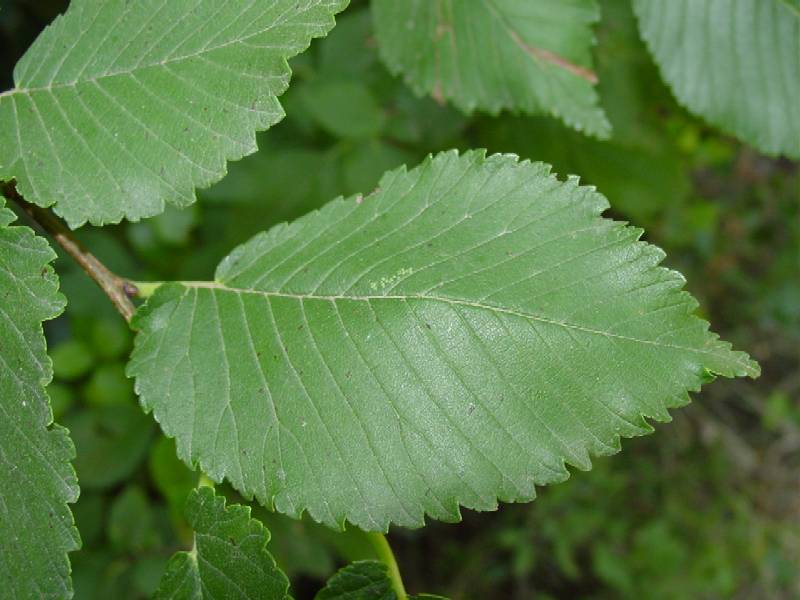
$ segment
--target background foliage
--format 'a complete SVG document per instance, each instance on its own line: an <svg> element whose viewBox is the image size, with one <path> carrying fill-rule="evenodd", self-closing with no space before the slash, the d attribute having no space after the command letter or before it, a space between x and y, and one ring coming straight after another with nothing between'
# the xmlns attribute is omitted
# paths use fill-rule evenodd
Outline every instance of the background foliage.
<svg viewBox="0 0 800 600"><path fill-rule="evenodd" d="M430 590L456 599L473 597L630 598L792 598L800 594L800 480L800 308L800 219L800 176L797 163L767 158L689 115L670 97L638 36L628 3L604 1L595 53L601 103L615 131L608 142L585 138L550 118L466 116L427 97L418 98L378 60L370 15L365 3L355 2L341 17L332 34L292 61L295 82L283 99L288 118L258 138L261 151L229 167L230 175L211 189L199 191L200 203L138 223L77 232L113 270L139 279L209 279L217 262L233 247L269 225L297 217L336 196L373 188L382 172L440 149L480 147L553 163L559 174L578 173L612 200L612 215L646 228L646 238L668 251L667 264L681 270L719 333L762 363L760 380L718 381L655 436L627 441L623 453L564 484L541 490L539 499L528 505L504 505L497 513L468 513L460 526L436 523L417 531L393 531L392 540L409 590ZM191 532L180 511L197 478L176 459L174 449L138 407L123 365L132 345L129 330L98 290L66 259L56 264L69 305L68 313L46 327L56 377L49 388L56 419L70 429L77 448L76 470L83 489L74 508L84 547L71 556L77 598L139 598L153 592L172 552L191 544ZM338 534L308 522L297 522L253 507L272 533L271 553L292 578L294 597L308 598L343 561L370 557L369 547L357 531ZM7 89L13 64L42 27L67 3L4 1L0 13L2 84Z"/></svg>

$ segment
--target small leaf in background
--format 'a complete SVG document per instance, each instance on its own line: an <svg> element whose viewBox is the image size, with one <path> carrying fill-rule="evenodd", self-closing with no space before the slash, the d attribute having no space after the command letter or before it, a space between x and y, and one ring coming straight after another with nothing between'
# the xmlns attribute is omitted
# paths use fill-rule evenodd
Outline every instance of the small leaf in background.
<svg viewBox="0 0 800 600"><path fill-rule="evenodd" d="M351 194L367 189L374 189L383 174L387 171L395 168L415 158L408 152L378 140L364 142L346 152L341 159L341 170L343 177L343 187L346 193Z"/></svg>
<svg viewBox="0 0 800 600"><path fill-rule="evenodd" d="M80 532L83 549L94 544L103 537L106 523L106 497L100 494L89 492L83 492L73 509L76 524Z"/></svg>
<svg viewBox="0 0 800 600"><path fill-rule="evenodd" d="M113 363L98 366L93 372L89 380L83 389L83 397L86 403L93 406L98 406L118 404L133 404L135 399L133 383L125 374L125 369L123 363Z"/></svg>
<svg viewBox="0 0 800 600"><path fill-rule="evenodd" d="M427 0L374 0L372 6L376 33L381 56L392 72L401 73L417 93L431 95L440 101L451 101L467 114L477 109L494 114L504 109L531 114L546 114L556 116L575 129L603 138L610 134L610 126L599 104L594 86L598 80L592 69L591 49L594 43L592 28L599 18L599 9L595 0L580 0L568 3L560 0L476 0L468 2L440 3Z"/></svg>
<svg viewBox="0 0 800 600"><path fill-rule="evenodd" d="M129 351L132 339L131 333L125 322L116 316L113 318L105 318L101 317L93 320L90 327L90 336L93 352L99 357L106 360L112 360L121 358Z"/></svg>
<svg viewBox="0 0 800 600"><path fill-rule="evenodd" d="M187 468L185 464L177 458L174 441L160 435L151 448L148 461L148 470L154 485L167 502L174 522L178 522L183 525L183 511L188 495L195 486L198 478L197 474Z"/></svg>
<svg viewBox="0 0 800 600"><path fill-rule="evenodd" d="M110 509L107 527L107 534L110 542L115 549L128 552L137 555L158 545L160 540L155 525L154 517L151 509L150 502L140 487L136 485L128 485L115 500Z"/></svg>
<svg viewBox="0 0 800 600"><path fill-rule="evenodd" d="M88 373L94 364L94 359L91 349L83 342L79 340L70 340L57 345L52 349L50 354L53 365L54 376L57 380L66 381L72 381L80 378Z"/></svg>
<svg viewBox="0 0 800 600"><path fill-rule="evenodd" d="M47 391L50 398L50 402L53 413L53 417L55 421L59 421L69 410L75 403L75 394L73 390L70 386L53 382L47 386Z"/></svg>
<svg viewBox="0 0 800 600"><path fill-rule="evenodd" d="M347 6L347 0L280 0L266 5L260 2L200 0L187 9L186 3L77 0L43 32L18 63L14 72L15 88L0 95L0 179L16 178L22 196L42 206L50 206L74 228L86 222L101 224L140 219L163 212L166 203L183 207L194 202L194 188L208 186L224 176L227 163L257 151L254 131L266 129L284 117L277 97L286 90L291 73L285 60L303 51L313 38L323 36L334 26L333 15Z"/></svg>
<svg viewBox="0 0 800 600"><path fill-rule="evenodd" d="M800 158L800 55L798 47L800 36L800 12L781 0L634 0L633 4L638 17L641 33L660 68L663 78L672 88L678 101L725 132L736 136L767 154L782 154L796 159Z"/></svg>
<svg viewBox="0 0 800 600"><path fill-rule="evenodd" d="M172 206L168 206L163 213L158 215L152 219L151 224L156 235L160 241L167 245L178 246L186 246L190 241L190 234L197 222L197 211L195 205L182 209Z"/></svg>
<svg viewBox="0 0 800 600"><path fill-rule="evenodd" d="M79 491L75 473L71 463L76 451L66 429L53 423L53 416L45 386L51 381L53 372L41 323L56 317L64 309L65 299L58 291L58 279L50 264L56 256L46 241L27 227L11 226L17 217L5 206L5 201L0 195L0 415L0 595L10 598L69 597L72 591L68 553L80 548L80 539L68 504L77 501ZM75 369L67 369L72 375Z"/></svg>
<svg viewBox="0 0 800 600"><path fill-rule="evenodd" d="M250 508L237 505L225 506L225 499L215 495L213 489L202 487L191 493L186 504L186 516L195 533L192 551L178 553L170 560L155 597L156 599L211 598L266 600L282 600L288 596L288 579L277 567L266 547L270 537L269 531L258 521L250 517Z"/></svg>
<svg viewBox="0 0 800 600"><path fill-rule="evenodd" d="M369 88L361 82L349 80L327 80L318 79L310 83L303 85L298 91L308 113L325 131L336 137L357 139L377 137L381 133L385 120L385 116Z"/></svg>
<svg viewBox="0 0 800 600"><path fill-rule="evenodd" d="M75 466L82 487L89 489L100 489L109 487L123 480L133 472L143 459L149 445L153 430L153 423L134 404L122 404L118 405L97 406L92 410L67 415L64 420L65 425L71 432L77 451Z"/></svg>
<svg viewBox="0 0 800 600"><path fill-rule="evenodd" d="M669 421L669 410L689 402L688 392L699 389L706 369L724 376L758 375L758 365L708 331L708 324L693 314L697 302L681 289L684 279L659 265L665 254L640 240L641 231L599 216L609 205L604 197L572 180L559 182L542 163L519 162L515 156L446 152L409 171L402 167L385 175L374 194L335 201L289 225L279 225L241 245L220 263L214 281L164 284L136 315L137 338L129 369L144 407L154 413L166 435L176 438L179 457L215 479L227 478L237 490L294 517L307 509L314 519L340 528L345 519L366 530L386 530L389 523L420 527L425 513L442 520L458 520L460 505L480 510L496 509L497 501L533 500L536 486L567 479L566 463L589 470L592 456L618 452L620 439L652 431L647 419Z"/></svg>

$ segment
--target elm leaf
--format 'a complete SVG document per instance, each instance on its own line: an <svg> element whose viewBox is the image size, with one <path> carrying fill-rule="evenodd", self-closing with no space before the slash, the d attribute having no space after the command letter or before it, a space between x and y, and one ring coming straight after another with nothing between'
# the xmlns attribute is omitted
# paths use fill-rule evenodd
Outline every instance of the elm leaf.
<svg viewBox="0 0 800 600"><path fill-rule="evenodd" d="M74 228L86 222L101 224L152 216L164 211L165 202L182 208L195 201L195 187L206 187L224 177L227 162L256 152L255 131L268 129L284 116L277 98L286 90L291 73L286 60L307 48L312 38L323 36L334 26L333 15L344 8L349 0L136 0L73 0L69 8L41 34L14 69L15 88L0 95L0 179L16 178L23 197L41 206L50 206Z"/></svg>
<svg viewBox="0 0 800 600"><path fill-rule="evenodd" d="M639 240L643 231L599 216L609 205L594 189L554 178L547 165L473 151L441 153L408 172L404 167L385 174L374 194L337 200L291 224L276 226L237 248L219 264L214 281L172 283L160 286L133 320L138 331L129 368L145 410L152 410L166 435L176 438L179 456L216 480L227 478L239 491L294 517L307 510L314 519L340 527L346 519L365 530L386 530L389 523L421 527L425 515L457 521L460 505L479 510L493 510L499 501L526 501L535 498L535 486L562 481L569 476L565 463L588 470L591 456L617 453L620 439L651 432L648 420L669 421L668 409L684 405L709 372L725 376L758 375L758 365L708 331L708 323L692 314L698 303L684 290L680 274L662 267L663 251Z"/></svg>
<svg viewBox="0 0 800 600"><path fill-rule="evenodd" d="M250 517L250 508L238 505L226 506L225 499L216 495L211 488L202 487L191 492L186 504L187 520L194 530L194 545L191 551L176 553L170 561L155 597L157 599L282 600L288 597L288 579L277 567L266 547L269 540L269 531L258 521Z"/></svg>
<svg viewBox="0 0 800 600"><path fill-rule="evenodd" d="M62 312L66 301L58 291L58 280L50 264L56 255L46 241L27 227L10 225L16 219L0 196L0 580L5 598L63 598L72 596L68 552L78 549L80 541L68 504L78 500L78 484L70 462L76 452L66 429L54 424L46 386L52 380L52 364L47 355L42 321L52 319Z"/></svg>
<svg viewBox="0 0 800 600"><path fill-rule="evenodd" d="M722 130L738 137L765 153L800 158L800 11L798 1L766 0L633 0L641 34L660 68L663 77L671 87L678 101Z"/></svg>
<svg viewBox="0 0 800 600"><path fill-rule="evenodd" d="M472 0L468 2L433 2L429 0L373 0L372 5L377 39L381 57L393 73L401 73L417 94L429 94L440 101L448 100L468 114L476 109L496 113L504 109L533 114L548 114L556 116L575 129L600 137L609 137L610 125L598 103L597 78L592 69L591 49L595 41L591 27L598 21L600 13L596 0Z"/></svg>

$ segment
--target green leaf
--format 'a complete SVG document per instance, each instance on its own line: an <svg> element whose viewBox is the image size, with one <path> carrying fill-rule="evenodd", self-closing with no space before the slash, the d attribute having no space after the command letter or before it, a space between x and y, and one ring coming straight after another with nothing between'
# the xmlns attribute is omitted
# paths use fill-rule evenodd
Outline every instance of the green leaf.
<svg viewBox="0 0 800 600"><path fill-rule="evenodd" d="M379 136L383 128L385 117L380 106L367 85L361 82L343 79L339 80L321 80L317 79L299 88L299 94L309 115L327 132L340 138L349 139L371 138Z"/></svg>
<svg viewBox="0 0 800 600"><path fill-rule="evenodd" d="M315 596L315 600L397 600L397 595L393 589L386 564L378 561L366 560L352 563L340 570L330 578L325 587Z"/></svg>
<svg viewBox="0 0 800 600"><path fill-rule="evenodd" d="M17 178L20 192L30 201L54 208L73 228L87 222L101 224L151 216L163 212L165 201L180 207L193 203L195 187L205 187L223 177L227 160L236 160L257 150L254 131L267 129L284 116L277 97L286 90L291 72L285 60L305 50L312 38L325 35L334 25L333 15L344 8L348 0L279 0L266 3L241 0L180 1L74 0L65 14L57 18L39 37L14 69L15 88L0 95L0 178Z"/></svg>
<svg viewBox="0 0 800 600"><path fill-rule="evenodd" d="M260 522L250 517L250 507L235 505L226 507L224 498L215 495L212 489L205 487L192 492L187 500L186 515L195 532L193 549L189 552L179 552L170 560L155 599L184 599L188 598L274 600L287 598L289 581L277 567L266 547L270 537L269 532Z"/></svg>
<svg viewBox="0 0 800 600"><path fill-rule="evenodd" d="M697 302L681 288L685 280L677 273L657 266L664 256L659 249L638 241L642 231L598 216L609 205L603 196L571 179L560 183L542 163L518 162L515 156L447 152L428 159L417 169L388 172L372 196L335 200L316 213L258 235L221 261L214 282L183 282L161 286L134 320L138 332L129 369L145 410L152 410L167 435L176 438L179 455L218 481L226 476L238 490L293 516L307 509L314 518L334 526L347 520L367 530L386 530L389 522L420 527L425 512L438 519L458 520L460 504L479 511L495 509L498 501L526 501L535 497L534 485L562 481L569 476L564 463L590 469L590 454L611 454L619 450L619 439L650 432L646 419L669 420L668 409L688 403L687 390L699 390L705 368L724 376L758 375L758 365L707 331L708 324L692 314Z"/></svg>
<svg viewBox="0 0 800 600"><path fill-rule="evenodd" d="M418 94L429 94L440 100L449 100L468 114L475 109L496 113L503 109L556 116L576 129L600 137L608 137L610 126L598 102L594 86L598 81L592 69L591 49L594 39L591 27L599 18L599 9L595 0L576 0L568 3L560 0L475 0L468 2L432 2L428 0L374 0L372 4L376 31L381 56L392 72L401 73Z"/></svg>
<svg viewBox="0 0 800 600"><path fill-rule="evenodd" d="M133 555L137 555L157 547L160 541L153 513L149 499L138 485L131 484L115 499L109 514L107 529L107 537L112 547L119 551L126 551Z"/></svg>
<svg viewBox="0 0 800 600"><path fill-rule="evenodd" d="M397 600L397 595L393 589L387 566L382 562L371 560L364 560L355 562L341 569L329 579L325 587L315 596L315 600ZM409 596L409 600L448 600L440 596L422 594L417 596Z"/></svg>
<svg viewBox="0 0 800 600"><path fill-rule="evenodd" d="M56 317L64 308L65 300L58 292L58 280L50 264L56 255L43 238L35 236L28 227L8 226L16 219L0 196L0 577L1 595L11 598L70 597L72 592L68 554L81 545L68 504L76 501L79 492L76 477L70 462L76 453L66 430L54 424L45 386L52 380L52 365L47 353L41 322Z"/></svg>
<svg viewBox="0 0 800 600"><path fill-rule="evenodd" d="M656 0L634 0L634 7L638 17L641 33L678 101L724 131L740 138L766 153L800 158L800 44L800 12L781 0L678 0L667 2Z"/></svg>
<svg viewBox="0 0 800 600"><path fill-rule="evenodd" d="M74 462L83 489L108 488L120 482L132 474L146 454L152 437L153 429L152 422L135 405L125 404L96 405L92 410L78 411L65 417L64 424L70 430L77 449L77 455Z"/></svg>

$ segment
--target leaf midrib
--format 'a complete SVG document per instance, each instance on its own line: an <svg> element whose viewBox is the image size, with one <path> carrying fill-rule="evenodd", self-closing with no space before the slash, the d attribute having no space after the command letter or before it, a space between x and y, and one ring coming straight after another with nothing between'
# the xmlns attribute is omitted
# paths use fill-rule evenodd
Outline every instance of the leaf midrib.
<svg viewBox="0 0 800 600"><path fill-rule="evenodd" d="M395 295L327 295L258 290L228 286L224 282L212 281L181 281L176 283L184 287L216 290L238 294L248 294L271 298L286 298L298 300L319 300L333 302L346 300L370 302L380 300L408 301L413 300L438 301L448 305L474 308L518 317L563 328L617 340L683 351L729 359L728 353L722 354L706 349L702 349L628 336L544 316L511 309L495 305L442 296L434 296L419 294ZM754 369L746 362L738 359L733 361L750 375Z"/></svg>

